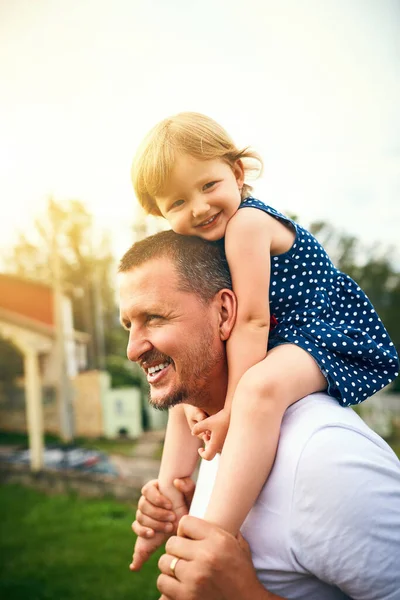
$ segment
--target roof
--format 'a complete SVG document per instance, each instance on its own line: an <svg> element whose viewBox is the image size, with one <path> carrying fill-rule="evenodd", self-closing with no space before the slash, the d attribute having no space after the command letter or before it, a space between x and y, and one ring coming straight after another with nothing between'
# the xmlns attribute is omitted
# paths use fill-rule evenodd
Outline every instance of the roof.
<svg viewBox="0 0 400 600"><path fill-rule="evenodd" d="M41 282L26 279L12 275L4 274L0 274L0 320L17 325L25 329L38 332L50 337L55 337L55 329L53 305L53 292L52 287ZM73 338L84 343L88 342L90 335L84 332L74 331Z"/></svg>
<svg viewBox="0 0 400 600"><path fill-rule="evenodd" d="M4 274L0 274L0 308L34 320L45 325L54 326L53 301L53 291L51 287L43 283L21 278L13 275Z"/></svg>
<svg viewBox="0 0 400 600"><path fill-rule="evenodd" d="M56 334L54 326L43 324L35 320L4 309L0 308L0 320L40 334L49 337L54 338ZM72 334L73 339L78 342L88 343L91 334L74 330Z"/></svg>

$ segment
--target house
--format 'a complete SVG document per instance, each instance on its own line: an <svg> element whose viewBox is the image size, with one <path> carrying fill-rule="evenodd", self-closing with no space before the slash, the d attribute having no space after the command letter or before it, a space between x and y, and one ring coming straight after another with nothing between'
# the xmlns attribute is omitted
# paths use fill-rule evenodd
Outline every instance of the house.
<svg viewBox="0 0 400 600"><path fill-rule="evenodd" d="M52 287L39 282L27 280L9 274L0 274L0 336L10 339L19 349L24 358L25 372L21 387L12 394L0 395L0 425L3 430L29 432L33 460L32 467L40 470L43 431L63 436L63 423L67 418L75 437L116 437L120 435L135 438L142 434L143 419L151 429L163 429L166 424L166 415L151 408L142 396L142 390L137 387L112 389L110 375L105 371L87 370L87 346L90 335L75 330L73 326L72 302L67 295L61 295L59 302L61 313L63 353L60 357L60 341L54 317L55 299ZM57 388L64 396L64 404L57 395ZM67 414L61 412L67 409ZM65 399L66 387L68 392Z"/></svg>
<svg viewBox="0 0 400 600"><path fill-rule="evenodd" d="M43 389L47 386L60 386L65 390L70 379L86 368L86 348L89 338L88 334L75 331L73 327L72 305L70 297L61 293L57 297L61 325L57 329L55 316L56 296L52 287L42 283L7 274L0 274L0 334L3 338L8 339L20 350L24 360L24 380L26 407L26 428L29 433L33 468L37 469L41 468L43 437ZM13 428L16 424L10 416L10 408L3 403L0 407L1 428ZM59 407L54 402L58 420ZM64 373L66 378L63 383Z"/></svg>

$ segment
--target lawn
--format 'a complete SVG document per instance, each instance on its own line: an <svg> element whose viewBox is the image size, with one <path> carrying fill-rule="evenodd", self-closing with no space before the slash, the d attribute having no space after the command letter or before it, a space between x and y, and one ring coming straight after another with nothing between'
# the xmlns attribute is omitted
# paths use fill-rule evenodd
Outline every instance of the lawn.
<svg viewBox="0 0 400 600"><path fill-rule="evenodd" d="M7 485L0 488L0 513L2 517L0 524L0 597L10 600L156 600L160 597L156 587L158 554L145 565L140 573L131 573L128 568L134 544L134 536L130 529L135 508L110 500L91 500L70 496L51 496L18 486Z"/></svg>
<svg viewBox="0 0 400 600"><path fill-rule="evenodd" d="M82 448L96 450L110 454L119 454L132 457L136 441L128 439L115 439L98 438L94 439L84 438L75 438L73 444ZM28 438L27 434L21 433L8 432L0 431L0 445L16 445L24 447L28 447ZM45 434L44 439L46 445L52 445L56 444L61 446L68 445L63 443L59 437L51 434Z"/></svg>

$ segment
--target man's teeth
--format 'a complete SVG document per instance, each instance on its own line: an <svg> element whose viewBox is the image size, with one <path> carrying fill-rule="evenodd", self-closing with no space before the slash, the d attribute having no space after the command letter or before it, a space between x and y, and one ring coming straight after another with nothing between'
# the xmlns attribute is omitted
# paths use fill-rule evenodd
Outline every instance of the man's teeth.
<svg viewBox="0 0 400 600"><path fill-rule="evenodd" d="M148 373L151 374L152 374L158 371L163 369L164 368L169 364L167 363L161 363L161 364L151 367L148 369Z"/></svg>

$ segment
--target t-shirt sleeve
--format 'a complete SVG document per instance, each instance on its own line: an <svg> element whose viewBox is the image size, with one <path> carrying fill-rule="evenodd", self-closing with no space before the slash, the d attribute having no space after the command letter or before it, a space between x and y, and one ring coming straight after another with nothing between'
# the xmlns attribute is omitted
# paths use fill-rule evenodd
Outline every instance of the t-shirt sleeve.
<svg viewBox="0 0 400 600"><path fill-rule="evenodd" d="M292 544L297 562L305 569L319 579L339 588L354 600L400 600L400 463L388 447L375 442L358 431L341 428L340 435L335 427L326 427L315 433L306 444L299 460L294 488L291 519Z"/></svg>

